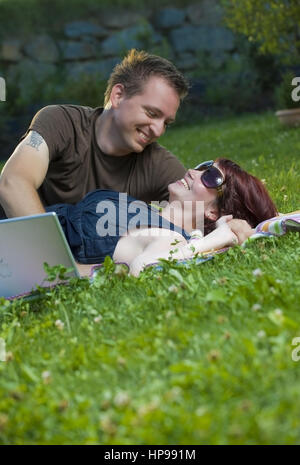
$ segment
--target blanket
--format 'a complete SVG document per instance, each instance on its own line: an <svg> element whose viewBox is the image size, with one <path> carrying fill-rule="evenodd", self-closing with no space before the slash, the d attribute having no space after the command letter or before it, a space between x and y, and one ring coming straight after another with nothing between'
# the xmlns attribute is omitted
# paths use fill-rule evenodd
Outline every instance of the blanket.
<svg viewBox="0 0 300 465"><path fill-rule="evenodd" d="M290 231L300 231L300 210L294 212L274 217L268 220L263 221L256 227L256 231L254 235L249 238L252 239L256 237L273 236L281 236L285 234Z"/></svg>

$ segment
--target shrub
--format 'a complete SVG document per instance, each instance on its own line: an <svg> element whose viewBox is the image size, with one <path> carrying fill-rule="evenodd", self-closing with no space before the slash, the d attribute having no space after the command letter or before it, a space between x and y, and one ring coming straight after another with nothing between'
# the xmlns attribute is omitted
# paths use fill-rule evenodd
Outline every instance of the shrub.
<svg viewBox="0 0 300 465"><path fill-rule="evenodd" d="M225 107L230 111L238 113L244 111L255 110L259 104L259 98L261 91L259 84L259 74L255 68L249 56L238 53L227 61L225 65L221 71L212 75L208 82L205 99L208 104Z"/></svg>
<svg viewBox="0 0 300 465"><path fill-rule="evenodd" d="M106 86L106 82L101 75L96 75L82 74L77 78L68 77L64 79L62 84L53 85L53 83L49 83L46 87L43 97L43 100L47 103L59 102L70 103L94 107L103 105L104 94Z"/></svg>
<svg viewBox="0 0 300 465"><path fill-rule="evenodd" d="M10 80L8 86L8 99L5 103L6 109L6 113L15 116L26 113L36 106L43 106L48 104L69 103L84 105L93 107L102 105L106 83L102 76L85 74L80 75L76 78L68 77L62 72L58 72L50 77L32 79L30 82L26 80Z"/></svg>
<svg viewBox="0 0 300 465"><path fill-rule="evenodd" d="M225 19L227 24L233 31L245 34L250 42L257 42L260 47L260 51L264 53L281 54L283 59L290 62L295 58L299 61L300 51L300 37L299 32L300 10L300 5L299 0L269 0L265 1L257 0L222 0L226 13Z"/></svg>

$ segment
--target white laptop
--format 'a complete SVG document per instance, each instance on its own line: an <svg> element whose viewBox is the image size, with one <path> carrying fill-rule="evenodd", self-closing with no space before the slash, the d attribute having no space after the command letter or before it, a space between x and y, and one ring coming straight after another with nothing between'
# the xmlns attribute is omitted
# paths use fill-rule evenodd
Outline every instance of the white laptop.
<svg viewBox="0 0 300 465"><path fill-rule="evenodd" d="M50 266L62 265L73 270L65 276L80 277L73 256L55 212L48 213L31 216L8 219L0 221L0 297L10 298L16 296L27 293L36 288L37 285L44 287L59 283L59 281L50 282L46 280L46 273L44 269L44 261Z"/></svg>

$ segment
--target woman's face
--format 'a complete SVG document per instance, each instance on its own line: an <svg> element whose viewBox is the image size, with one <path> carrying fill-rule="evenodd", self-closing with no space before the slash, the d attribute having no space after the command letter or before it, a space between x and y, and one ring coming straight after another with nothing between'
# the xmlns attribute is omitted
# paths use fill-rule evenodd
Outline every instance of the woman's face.
<svg viewBox="0 0 300 465"><path fill-rule="evenodd" d="M203 171L198 171L193 169L189 169L183 178L173 183L168 186L169 194L170 194L169 201L170 203L175 200L179 200L182 202L187 201L191 202L200 201L204 201L204 212L206 217L209 217L214 220L214 217L217 213L217 198L218 196L217 189L208 188L203 185L201 178ZM213 215L208 214L211 211L213 211ZM217 163L213 165L217 167Z"/></svg>

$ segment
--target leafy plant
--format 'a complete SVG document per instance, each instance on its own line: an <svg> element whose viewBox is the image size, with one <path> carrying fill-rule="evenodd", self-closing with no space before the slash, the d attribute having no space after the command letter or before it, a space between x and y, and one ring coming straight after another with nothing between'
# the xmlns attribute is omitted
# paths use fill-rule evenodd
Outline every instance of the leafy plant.
<svg viewBox="0 0 300 465"><path fill-rule="evenodd" d="M50 77L37 79L28 77L21 79L17 76L9 82L8 89L9 100L5 103L7 113L11 115L19 115L23 113L33 112L36 105L42 106L50 104L61 103L68 103L94 107L102 105L106 86L106 81L102 75L88 74L83 73L76 78L66 75L64 71L59 71Z"/></svg>
<svg viewBox="0 0 300 465"><path fill-rule="evenodd" d="M262 92L259 85L259 75L248 56L239 55L237 60L233 58L228 61L222 73L218 73L211 78L207 87L205 99L210 105L214 105L224 107L233 112L240 112L252 110L256 108L259 98ZM254 100L254 94L256 98Z"/></svg>
<svg viewBox="0 0 300 465"><path fill-rule="evenodd" d="M265 1L257 0L222 0L226 12L225 19L226 23L233 31L245 34L250 42L258 42L262 53L280 54L285 61L290 62L294 60L299 61L300 49L300 31L299 27L300 21L300 4L298 0L269 0Z"/></svg>
<svg viewBox="0 0 300 465"><path fill-rule="evenodd" d="M69 279L66 274L69 273L73 271L73 268L66 268L66 267L62 265L50 266L45 261L44 265L44 269L47 275L45 280L51 282L55 281L57 279L61 280L65 280Z"/></svg>
<svg viewBox="0 0 300 465"><path fill-rule="evenodd" d="M47 87L44 96L49 101L58 100L65 103L73 103L87 106L94 107L103 105L104 94L106 87L106 81L101 75L93 74L82 74L76 78L69 77L65 79L63 85L57 87L57 89L51 90L53 89L51 85Z"/></svg>

